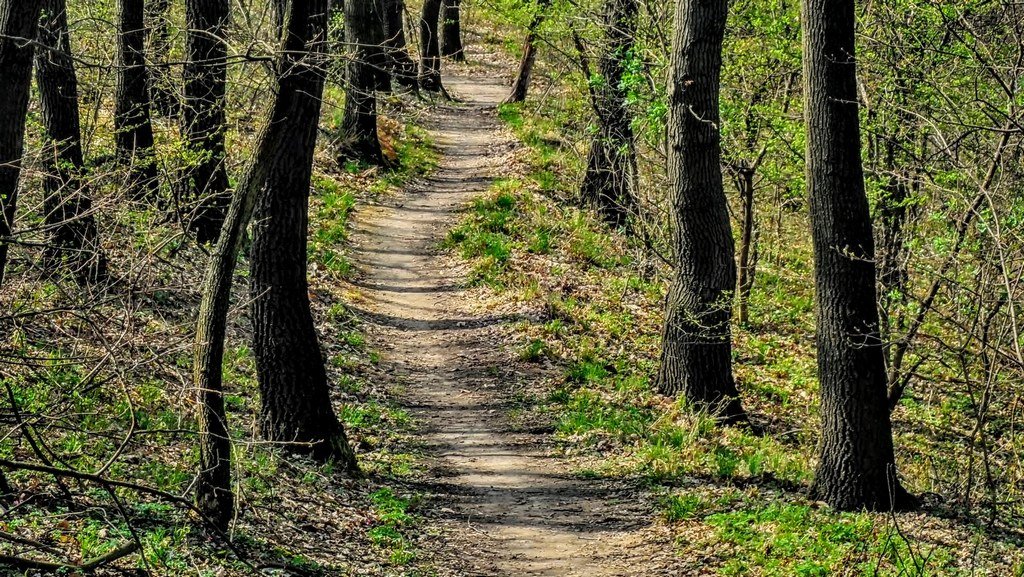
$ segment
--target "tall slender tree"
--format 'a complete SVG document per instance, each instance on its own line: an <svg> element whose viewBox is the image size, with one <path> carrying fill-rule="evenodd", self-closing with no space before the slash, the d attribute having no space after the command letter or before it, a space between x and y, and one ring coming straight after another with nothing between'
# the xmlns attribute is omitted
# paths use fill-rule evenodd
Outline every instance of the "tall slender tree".
<svg viewBox="0 0 1024 577"><path fill-rule="evenodd" d="M281 119L276 127L282 143L274 152L262 191L255 205L251 262L251 285L254 353L261 396L261 428L265 438L321 459L335 459L350 471L357 471L354 454L332 407L324 364L310 308L306 268L309 188L325 77L329 0L291 0L285 54L301 54L303 62L293 64L294 71L281 79L277 104L271 119Z"/></svg>
<svg viewBox="0 0 1024 577"><path fill-rule="evenodd" d="M154 157L154 138L151 120L148 75L145 58L144 0L118 0L118 38L117 83L115 99L115 142L119 160L130 167L129 184L130 194L135 197L155 194L157 187L157 168Z"/></svg>
<svg viewBox="0 0 1024 577"><path fill-rule="evenodd" d="M399 85L414 89L418 87L417 74L417 66L409 54L405 32L404 15L406 8L404 0L383 0L385 40L384 44L388 59L388 65L392 76Z"/></svg>
<svg viewBox="0 0 1024 577"><path fill-rule="evenodd" d="M434 92L443 92L443 87L441 74L440 39L440 13L443 0L424 0L422 8L420 27L420 48L421 52L420 65L420 87L427 91Z"/></svg>
<svg viewBox="0 0 1024 577"><path fill-rule="evenodd" d="M384 160L377 131L377 101L378 75L386 66L377 56L383 56L383 15L380 11L381 4L376 0L345 0L345 24L348 41L348 59L345 107L339 146L339 158L343 160L354 160L368 164L378 165L383 164Z"/></svg>
<svg viewBox="0 0 1024 577"><path fill-rule="evenodd" d="M7 262L18 196L18 186L24 149L24 133L30 93L34 47L42 0L0 0L0 284L2 284Z"/></svg>
<svg viewBox="0 0 1024 577"><path fill-rule="evenodd" d="M591 142L586 170L581 187L581 198L595 205L605 218L616 225L625 225L628 216L635 208L637 170L636 149L632 127L632 119L627 100L627 91L623 85L626 63L634 47L639 3L635 0L608 0L604 24L606 41L600 61L600 82L591 89L598 130Z"/></svg>
<svg viewBox="0 0 1024 577"><path fill-rule="evenodd" d="M507 104L523 102L527 96L537 55L537 41L540 27L543 23L547 10L552 0L537 0L534 14L528 27L527 34L523 44L522 53L517 73L510 93L503 102Z"/></svg>
<svg viewBox="0 0 1024 577"><path fill-rule="evenodd" d="M465 61L465 53L462 40L461 19L461 0L445 0L443 6L442 18L441 47L441 52L443 56L449 57L458 62Z"/></svg>
<svg viewBox="0 0 1024 577"><path fill-rule="evenodd" d="M45 165L44 192L44 221L48 229L48 245L44 252L44 261L48 269L66 268L82 282L95 282L106 274L107 261L100 244L89 191L82 180L83 158L78 100L78 82L71 51L65 0L44 0L39 27L40 48L36 50L35 68L46 147L43 157Z"/></svg>
<svg viewBox="0 0 1024 577"><path fill-rule="evenodd" d="M230 12L229 0L186 0L186 62L183 69L184 90L183 130L198 161L189 171L186 179L187 193L181 202L189 228L194 231L199 242L211 242L217 239L228 201L228 179L225 163L225 103L227 68L227 47L226 38Z"/></svg>
<svg viewBox="0 0 1024 577"><path fill-rule="evenodd" d="M727 0L680 0L676 9L669 82L668 164L671 187L670 207L674 226L673 241L676 267L667 298L658 388L664 394L681 394L695 406L713 411L729 422L744 418L731 370L730 312L736 280L733 240L720 163L719 101L721 53L728 7Z"/></svg>
<svg viewBox="0 0 1024 577"><path fill-rule="evenodd" d="M875 259L871 219L865 191L861 155L855 49L855 0L803 0L805 122L807 128L806 165L814 257L817 315L817 355L821 395L822 438L812 494L841 510L901 508L914 502L897 479L890 419L886 396L886 378L877 307Z"/></svg>
<svg viewBox="0 0 1024 577"><path fill-rule="evenodd" d="M256 212L265 220L270 203L288 208L285 219L258 225L252 265L260 273L254 306L254 337L262 400L262 430L267 439L288 443L290 447L322 457L338 458L349 472L358 473L354 457L330 405L325 375L306 295L305 260L305 213L325 70L323 47L327 37L327 0L292 0L283 16L285 29L271 114L260 134L254 155L234 193L205 277L202 302L197 322L194 373L200 408L200 473L197 484L197 504L209 518L226 528L233 511L230 458L231 452L223 400L222 363L233 274L246 229ZM281 326L281 313L293 315L298 324ZM278 270L271 268L283 260L293 261ZM279 247L273 244L278 238L288 243ZM275 353L300 356L274 358ZM268 239L267 232L280 235ZM277 311L266 309L280 305Z"/></svg>

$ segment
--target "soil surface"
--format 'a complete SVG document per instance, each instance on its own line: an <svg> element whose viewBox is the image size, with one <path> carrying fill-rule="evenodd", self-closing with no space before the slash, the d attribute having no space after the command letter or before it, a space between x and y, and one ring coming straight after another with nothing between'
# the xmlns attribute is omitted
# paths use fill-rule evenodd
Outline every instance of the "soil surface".
<svg viewBox="0 0 1024 577"><path fill-rule="evenodd" d="M526 371L503 344L502 317L481 314L467 293L464 271L438 248L465 203L487 190L494 178L508 174L511 153L518 144L501 126L495 110L509 87L496 78L479 75L445 78L447 88L459 102L435 105L425 122L441 152L440 166L434 173L383 204L357 213L352 238L352 258L361 272L355 284L361 297L353 303L368 329L370 346L381 353L382 374L389 375L418 425L417 434L432 464L420 489L429 495L427 535L421 544L441 575L590 576L673 575L673 547L663 527L659 527L648 497L627 482L582 479L574 475L572 464L554 450L549 431L525 431L512 425L507 412L514 392L543 377L536 369Z"/></svg>

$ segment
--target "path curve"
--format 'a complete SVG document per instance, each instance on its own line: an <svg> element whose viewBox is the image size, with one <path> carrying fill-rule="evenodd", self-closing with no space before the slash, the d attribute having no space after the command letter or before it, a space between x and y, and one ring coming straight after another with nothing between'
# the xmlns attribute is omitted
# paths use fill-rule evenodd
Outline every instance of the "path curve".
<svg viewBox="0 0 1024 577"><path fill-rule="evenodd" d="M445 79L447 87L462 103L437 106L429 115L427 126L442 155L438 171L381 206L361 210L356 216L352 239L352 256L362 277L354 283L361 296L352 305L368 327L370 345L381 353L382 372L402 384L402 399L420 425L417 434L435 460L428 483L439 518L435 519L438 535L426 544L442 576L579 576L672 575L672 546L652 523L655 514L631 487L573 478L569 465L551 451L548 435L517 431L510 426L506 411L509 394L527 374L516 369L510 353L501 347L500 318L476 315L467 301L463 276L437 248L464 204L487 189L494 178L506 174L514 141L501 127L494 110L509 88L493 77L454 77Z"/></svg>

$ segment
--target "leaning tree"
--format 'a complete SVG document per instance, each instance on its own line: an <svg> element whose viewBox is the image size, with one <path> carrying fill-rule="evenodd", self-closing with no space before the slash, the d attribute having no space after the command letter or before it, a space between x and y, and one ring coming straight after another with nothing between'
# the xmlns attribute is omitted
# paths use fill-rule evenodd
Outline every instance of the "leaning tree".
<svg viewBox="0 0 1024 577"><path fill-rule="evenodd" d="M327 66L329 0L291 0L284 54L293 59L299 54L302 60L282 67L289 71L279 82L279 95L270 121L278 143L268 161L267 175L254 207L250 276L254 354L261 397L260 425L264 438L320 459L338 460L347 471L358 471L354 454L332 407L325 368L310 308L307 278L308 205L314 152Z"/></svg>

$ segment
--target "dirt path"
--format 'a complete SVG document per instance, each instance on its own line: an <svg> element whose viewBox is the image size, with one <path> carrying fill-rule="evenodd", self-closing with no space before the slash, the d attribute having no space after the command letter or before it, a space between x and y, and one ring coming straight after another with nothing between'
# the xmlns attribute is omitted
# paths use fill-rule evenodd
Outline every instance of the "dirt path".
<svg viewBox="0 0 1024 577"><path fill-rule="evenodd" d="M436 536L424 544L436 561L441 575L507 575L554 576L671 575L671 546L652 524L653 514L630 487L573 478L569 465L552 453L547 435L513 430L506 415L508 395L527 378L501 346L500 318L475 316L465 298L462 274L436 249L462 206L507 170L508 156L514 144L500 127L493 109L509 89L492 78L448 78L446 84L464 103L438 107L427 123L443 156L438 171L384 206L360 211L353 235L353 257L363 277L356 283L363 297L354 305L369 326L371 345L381 352L383 369L403 385L403 398L421 426L418 432L436 463L426 484L437 504Z"/></svg>

